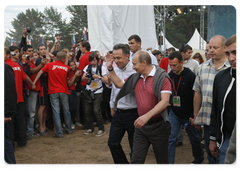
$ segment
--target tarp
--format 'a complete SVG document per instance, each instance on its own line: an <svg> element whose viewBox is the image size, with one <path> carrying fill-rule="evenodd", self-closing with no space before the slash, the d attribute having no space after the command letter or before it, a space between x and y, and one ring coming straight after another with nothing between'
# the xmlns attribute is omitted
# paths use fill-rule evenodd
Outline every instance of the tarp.
<svg viewBox="0 0 240 170"><path fill-rule="evenodd" d="M110 5L104 6L98 5L100 6L87 5L88 19L88 26L89 42L91 46L91 50L98 50L102 55L106 55L107 51L112 50L114 45L119 43L123 43L128 44L128 39L131 35L135 34L139 35L142 41L142 48L146 49L150 47L154 49L158 49L158 45L157 40L155 26L154 10L152 5L146 6L140 5L142 6L133 5L135 6L120 6Z"/></svg>
<svg viewBox="0 0 240 170"><path fill-rule="evenodd" d="M191 46L193 49L200 49L200 37L202 42L203 40L203 49L207 48L206 47L206 42L200 35L197 29L198 28L196 28L193 35L187 44Z"/></svg>

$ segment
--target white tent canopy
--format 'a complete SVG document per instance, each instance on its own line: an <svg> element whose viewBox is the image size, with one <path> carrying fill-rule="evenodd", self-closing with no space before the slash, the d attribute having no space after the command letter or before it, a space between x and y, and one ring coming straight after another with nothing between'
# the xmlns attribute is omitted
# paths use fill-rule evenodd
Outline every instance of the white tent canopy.
<svg viewBox="0 0 240 170"><path fill-rule="evenodd" d="M165 36L163 34L162 30L160 35L164 36L163 37L163 39L165 39L166 50L169 48L174 47L176 51L177 50L179 49L175 47L165 38ZM161 45L160 50L162 51L166 51L164 49L164 45L165 44ZM164 42L164 41L163 40L163 42Z"/></svg>
<svg viewBox="0 0 240 170"><path fill-rule="evenodd" d="M88 22L89 42L91 45L91 50L98 50L103 56L108 52L106 51L112 50L114 45L120 43L128 43L128 39L131 35L136 34L140 36L142 41L142 48L145 49L151 47L154 49L158 49L155 26L154 11L152 5L144 6L136 6L138 5L130 6L117 6L111 5L103 6L99 6L87 5L88 18Z"/></svg>
<svg viewBox="0 0 240 170"><path fill-rule="evenodd" d="M194 49L199 49L200 47L200 37L202 42L203 40L203 47L206 47L206 42L200 35L197 29L198 28L196 28L193 35L187 44L189 45Z"/></svg>

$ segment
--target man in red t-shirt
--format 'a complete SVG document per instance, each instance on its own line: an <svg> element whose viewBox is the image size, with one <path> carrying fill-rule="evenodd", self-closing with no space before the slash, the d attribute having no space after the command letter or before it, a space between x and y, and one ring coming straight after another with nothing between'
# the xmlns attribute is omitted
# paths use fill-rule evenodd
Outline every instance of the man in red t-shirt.
<svg viewBox="0 0 240 170"><path fill-rule="evenodd" d="M40 78L36 83L36 88L34 89L32 89L30 84L28 82L27 85L27 89L31 91L30 92L28 98L28 105L29 113L27 119L27 130L26 134L27 136L27 140L31 140L33 136L40 136L38 135L40 134L34 133L34 119L36 112L37 99L38 99L39 92L41 89ZM34 81L37 74L41 69L47 62L47 60L46 58L42 60L40 64L36 67L33 60L31 59L33 56L33 47L30 45L25 45L23 48L23 56L29 55L30 65L30 76L29 76L32 81Z"/></svg>
<svg viewBox="0 0 240 170"><path fill-rule="evenodd" d="M50 102L52 107L54 122L55 122L56 130L54 137L58 138L62 138L63 136L62 126L61 122L60 113L60 103L63 110L65 126L66 126L66 131L67 135L72 133L71 122L71 115L69 109L68 95L70 94L69 89L68 91L67 79L68 73L69 75L70 68L69 66L64 64L66 60L66 53L62 52L57 52L56 62L47 63L39 72L36 77L34 81L34 85L43 73L48 73L48 94L50 98Z"/></svg>
<svg viewBox="0 0 240 170"><path fill-rule="evenodd" d="M12 139L15 140L16 140L18 144L20 147L24 147L26 144L27 143L26 138L26 125L24 112L24 108L23 89L23 80L25 80L32 85L32 88L35 89L35 85L33 84L31 80L26 74L23 70L21 66L17 63L11 60L13 59L10 58L12 58L16 55L17 55L18 50L15 51L12 55L10 54L10 50L7 48L5 48L4 51L4 57L5 63L6 63L11 66L14 72L15 77L15 81L17 94L17 113L13 116L12 121L13 130ZM14 135L16 138L14 139ZM16 133L15 135L13 134Z"/></svg>
<svg viewBox="0 0 240 170"><path fill-rule="evenodd" d="M83 75L84 74L83 70L86 66L90 64L89 59L89 55L91 52L90 53L91 47L89 43L90 42L84 41L83 43L82 41L80 48L82 53L84 53L84 55L80 58L79 63L78 71L79 69L81 77L81 79ZM80 103L77 103L81 106L80 107L79 109L81 114L80 115L80 121L81 119L83 124L85 121L85 116L83 115L85 115L84 111L85 113L85 108L84 104L80 104L83 103L84 103L84 96L82 95L80 95ZM80 91L81 91L85 90L86 86L87 80L83 82L82 82L80 78L81 83L80 81Z"/></svg>

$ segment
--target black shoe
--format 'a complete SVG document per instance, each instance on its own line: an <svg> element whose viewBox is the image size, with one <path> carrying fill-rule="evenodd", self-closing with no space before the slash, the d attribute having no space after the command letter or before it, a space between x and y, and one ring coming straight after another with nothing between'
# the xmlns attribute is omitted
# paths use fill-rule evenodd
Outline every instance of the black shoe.
<svg viewBox="0 0 240 170"><path fill-rule="evenodd" d="M63 136L57 136L56 134L51 137L59 138L63 138Z"/></svg>
<svg viewBox="0 0 240 170"><path fill-rule="evenodd" d="M198 161L194 160L193 162L190 163L193 164L201 164L202 163L204 159L200 160L202 161Z"/></svg>

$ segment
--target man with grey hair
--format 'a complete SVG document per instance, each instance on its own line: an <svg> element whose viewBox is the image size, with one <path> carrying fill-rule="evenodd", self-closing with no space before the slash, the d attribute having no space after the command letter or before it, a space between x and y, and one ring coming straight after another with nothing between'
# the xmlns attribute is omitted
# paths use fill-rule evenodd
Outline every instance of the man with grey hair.
<svg viewBox="0 0 240 170"><path fill-rule="evenodd" d="M209 149L210 136L209 133L209 127L211 119L212 102L213 82L216 74L222 70L226 69L229 67L229 63L225 54L225 47L224 45L225 39L224 37L220 35L216 35L210 39L209 44L210 54L212 58L209 60L203 63L199 68L198 73L196 77L193 89L195 91L194 96L194 119L190 118L191 123L193 126L194 124L197 129L199 129L201 125L204 125L204 133L205 149L208 155L208 162L214 164L218 162L218 160L217 159L213 157Z"/></svg>
<svg viewBox="0 0 240 170"><path fill-rule="evenodd" d="M136 163L140 164L144 163L146 158L149 146L152 144L155 155L156 160L160 165L160 163L164 164L168 163L168 141L170 133L170 124L168 118L167 108L171 99L172 89L173 86L170 78L166 72L157 66L152 66L151 58L149 54L145 51L137 51L134 55L132 61L133 65L133 69L137 72L129 77L123 85L115 101L115 107L120 99L133 91L135 92L136 99L139 118L136 119L134 123L135 128L133 144L133 151L131 161L131 163Z"/></svg>
<svg viewBox="0 0 240 170"><path fill-rule="evenodd" d="M62 52L58 52L57 55L57 60L54 62L48 63L40 70L35 79L33 84L37 83L36 82L40 77L43 73L48 73L48 94L50 97L50 102L52 107L54 122L55 122L56 130L54 137L58 138L62 138L63 136L60 114L60 108L59 104L61 101L61 105L63 109L64 121L65 121L66 131L67 135L72 133L71 122L71 116L69 108L68 96L70 93L68 89L67 81L67 77L69 73L70 69L70 67L69 66L64 64L66 60L66 53Z"/></svg>

